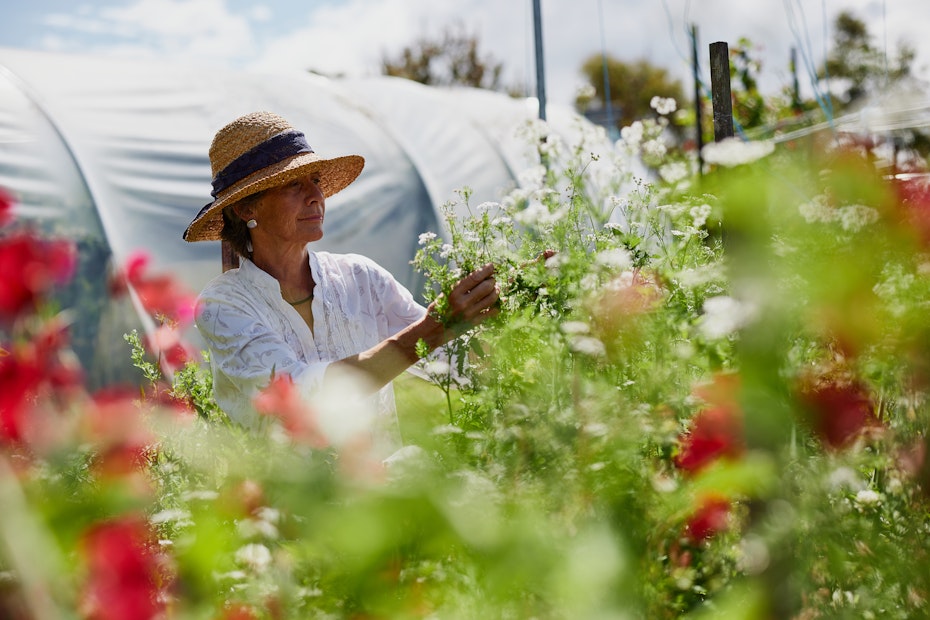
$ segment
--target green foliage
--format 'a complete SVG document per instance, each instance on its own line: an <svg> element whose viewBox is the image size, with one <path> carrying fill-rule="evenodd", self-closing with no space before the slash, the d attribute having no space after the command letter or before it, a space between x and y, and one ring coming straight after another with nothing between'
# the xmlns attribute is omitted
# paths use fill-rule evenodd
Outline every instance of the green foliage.
<svg viewBox="0 0 930 620"><path fill-rule="evenodd" d="M482 55L479 50L479 41L477 37L466 32L462 25L444 29L440 38L421 37L411 45L405 47L397 56L391 57L386 55L382 57L382 73L389 76L400 77L428 85L448 86L456 85L495 90L501 89L501 76L503 65L490 56Z"/></svg>
<svg viewBox="0 0 930 620"><path fill-rule="evenodd" d="M582 114L596 108L602 110L606 105L606 85L604 77L604 63L606 62L611 101L614 112L617 129L628 126L634 122L653 115L650 105L651 97L658 96L683 101L684 97L680 81L671 78L667 69L656 66L643 59L631 62L624 61L608 55L605 60L601 54L591 56L583 62L580 70L594 90L593 94L583 92L576 100L576 107Z"/></svg>
<svg viewBox="0 0 930 620"><path fill-rule="evenodd" d="M835 19L833 30L833 45L819 74L822 79L844 80L843 90L839 95L840 100L847 105L855 103L869 93L910 75L912 62L917 54L911 44L903 43L899 45L896 57L888 58L882 50L873 46L867 24L849 11L841 11Z"/></svg>
<svg viewBox="0 0 930 620"><path fill-rule="evenodd" d="M658 177L651 184L635 179L628 164L662 129L656 121L627 133L623 149L602 150L603 132L594 132L568 148L533 122L524 133L540 161L501 202L471 205L467 188L444 209L445 228L423 233L414 263L427 279L426 296L439 300L465 272L491 261L501 290L500 315L447 346L445 361L429 355L419 363L435 384L412 379L397 381L401 426L408 446L385 467L352 441L311 451L269 418L248 430L228 421L213 401L206 366L190 365L174 374L170 395L192 405L195 414L177 415L152 395L166 392L159 367L145 356L138 333L128 334L132 360L149 382L145 397L158 405L143 416L152 438L142 470L112 480L99 470L104 444L79 442L45 454L22 484L0 469L2 566L24 583L41 583L63 607L74 606L81 583L80 538L88 525L108 516L141 511L156 531L174 618L221 618L238 604L257 618L440 618L921 617L928 611L928 488L918 455L926 443L930 281L925 249L895 191L862 158L838 149L821 155L774 152L759 160L759 144L734 145L698 183L688 159L665 160L652 150ZM873 416L837 441L824 429L852 411ZM46 549L35 564L21 564L6 532L25 522L19 548ZM715 457L700 466L686 463L696 445ZM702 417L710 412L727 423L708 435ZM827 405L810 397L810 388L826 388Z"/></svg>

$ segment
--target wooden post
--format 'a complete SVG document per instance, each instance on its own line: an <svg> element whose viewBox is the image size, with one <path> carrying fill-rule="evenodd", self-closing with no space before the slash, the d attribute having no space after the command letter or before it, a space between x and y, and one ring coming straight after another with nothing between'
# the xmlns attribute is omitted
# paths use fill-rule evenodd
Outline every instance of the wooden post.
<svg viewBox="0 0 930 620"><path fill-rule="evenodd" d="M715 42L710 45L710 60L712 91L712 98L715 141L719 141L734 136L728 48L727 42Z"/></svg>
<svg viewBox="0 0 930 620"><path fill-rule="evenodd" d="M692 64L694 84L694 97L696 128L696 142L698 169L699 176L703 176L703 158L702 154L703 146L703 125L702 102L697 36L697 26L692 24L691 30L692 46Z"/></svg>
<svg viewBox="0 0 930 620"><path fill-rule="evenodd" d="M234 268L238 268L239 264L239 259L238 255L227 241L221 241L222 267L222 271L225 272Z"/></svg>

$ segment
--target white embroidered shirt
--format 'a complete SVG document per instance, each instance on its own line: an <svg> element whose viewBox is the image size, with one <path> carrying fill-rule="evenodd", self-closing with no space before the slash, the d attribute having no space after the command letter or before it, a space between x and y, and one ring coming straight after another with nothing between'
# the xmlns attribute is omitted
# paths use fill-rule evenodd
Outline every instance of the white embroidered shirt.
<svg viewBox="0 0 930 620"><path fill-rule="evenodd" d="M209 349L217 404L234 420L249 427L258 424L252 403L253 397L269 383L271 372L290 375L301 393L309 396L320 387L325 370L330 363L366 350L421 318L427 312L392 275L373 261L361 255L310 252L309 265L316 285L312 302L313 332L293 307L283 299L278 281L245 258L237 269L229 270L208 283L199 296L196 324ZM377 438L388 452L400 446L392 386L388 383L376 396L380 433L391 436Z"/></svg>

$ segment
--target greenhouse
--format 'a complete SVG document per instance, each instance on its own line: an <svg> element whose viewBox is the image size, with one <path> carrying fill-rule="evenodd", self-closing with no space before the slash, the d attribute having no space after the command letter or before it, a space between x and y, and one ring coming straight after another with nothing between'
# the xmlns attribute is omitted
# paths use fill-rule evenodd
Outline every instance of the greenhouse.
<svg viewBox="0 0 930 620"><path fill-rule="evenodd" d="M332 79L308 73L259 74L166 63L0 49L0 184L16 196L21 217L79 242L80 273L69 290L58 292L61 302L79 313L72 336L76 350L101 381L124 368L122 350L107 350L128 330L150 322L138 308L106 299L107 264L121 264L135 251L150 254L154 270L172 273L196 292L222 268L220 243L186 244L180 236L192 217L210 198L209 144L217 128L239 115L262 108L275 111L306 132L311 145L327 156L355 153L366 158L366 168L359 180L328 203L327 233L319 249L366 254L389 270L412 291L419 291L422 282L410 265L420 232L442 232L440 209L466 187L471 188L470 206L496 200L519 183L519 173L533 164L531 145L517 134L521 126L538 115L535 101L474 89L436 89L398 78ZM570 110L549 105L549 127L570 140L586 122Z"/></svg>

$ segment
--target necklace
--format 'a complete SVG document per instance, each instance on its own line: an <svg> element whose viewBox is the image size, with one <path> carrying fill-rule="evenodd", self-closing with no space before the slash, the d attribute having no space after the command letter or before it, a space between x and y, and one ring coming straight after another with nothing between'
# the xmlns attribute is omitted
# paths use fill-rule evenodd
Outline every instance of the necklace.
<svg viewBox="0 0 930 620"><path fill-rule="evenodd" d="M314 295L312 291L311 292L307 297L306 297L299 300L293 302L289 301L287 303L293 306L297 306L302 304L313 299Z"/></svg>

